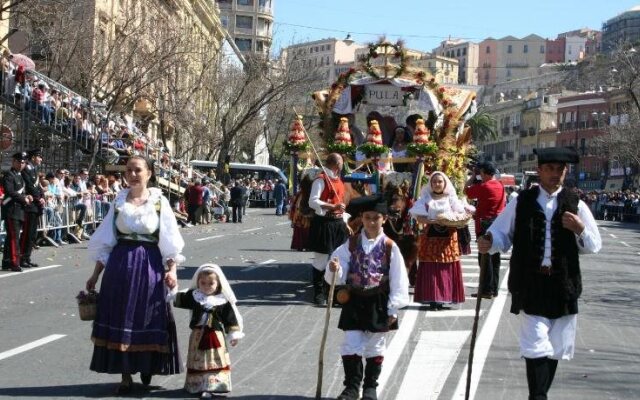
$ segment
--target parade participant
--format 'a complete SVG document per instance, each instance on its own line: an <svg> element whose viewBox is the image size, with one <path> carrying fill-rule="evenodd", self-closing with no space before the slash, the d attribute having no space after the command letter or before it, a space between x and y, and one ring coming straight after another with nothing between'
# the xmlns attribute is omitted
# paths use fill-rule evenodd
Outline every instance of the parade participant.
<svg viewBox="0 0 640 400"><path fill-rule="evenodd" d="M412 203L405 188L393 186L386 189L386 193L389 210L389 214L387 219L383 226L384 233L397 244L403 257L409 280L411 287L415 284L417 269L418 250L408 205Z"/></svg>
<svg viewBox="0 0 640 400"><path fill-rule="evenodd" d="M29 158L24 169L21 172L25 187L25 193L31 197L31 202L24 207L24 220L20 239L21 257L21 265L23 268L27 267L36 267L39 265L32 262L31 257L32 251L36 244L38 219L42 215L45 204L44 194L39 182L38 172L39 168L42 163L42 153L41 149L33 149L27 153Z"/></svg>
<svg viewBox="0 0 640 400"><path fill-rule="evenodd" d="M482 236L487 228L504 209L506 205L505 189L501 182L495 178L497 171L494 165L488 161L477 165L477 169L479 173L481 181L476 183L475 176L468 181L465 189L465 193L469 199L477 199L476 212L474 216L475 223L476 237L478 238ZM479 291L483 298L490 299L498 295L500 264L500 254L493 254L489 259L489 264L485 267L483 283L481 281ZM472 293L471 297L476 297L478 293ZM480 256L478 256L478 262L480 262Z"/></svg>
<svg viewBox="0 0 640 400"><path fill-rule="evenodd" d="M559 359L570 360L574 352L578 306L577 302L582 290L578 252L595 253L601 249L601 238L588 206L578 198L578 193L562 187L567 170L567 163L578 163L579 157L575 149L557 147L534 150L538 157L539 186L522 191L498 217L478 243L478 252L493 254L508 251L513 244L508 285L512 298L511 313L521 314L520 345L521 356L525 358L530 400L545 400L554 377Z"/></svg>
<svg viewBox="0 0 640 400"><path fill-rule="evenodd" d="M309 249L314 252L312 282L314 290L314 303L321 306L326 304L326 291L323 278L329 255L339 246L346 241L349 235L346 224L343 219L345 207L344 200L345 188L340 176L343 165L342 157L336 153L330 153L327 158L324 171L318 175L312 184L309 205L316 213L311 221L309 235Z"/></svg>
<svg viewBox="0 0 640 400"><path fill-rule="evenodd" d="M132 374L140 372L143 385L148 385L153 374L166 375L180 373L182 365L178 351L175 323L170 305L167 301L165 284L170 290L177 285L176 266L185 260L181 253L184 243L170 205L159 189L146 187L153 173L151 163L142 156L131 156L127 163L125 176L129 186L118 193L105 218L91 238L88 247L91 259L95 261L95 269L85 285L88 290L94 289L101 273L104 270L92 336L94 347L90 369L97 372L122 374L122 380L116 392L121 395L132 391Z"/></svg>
<svg viewBox="0 0 640 400"><path fill-rule="evenodd" d="M345 388L338 398L340 400L358 400L361 383L363 387L362 400L377 400L376 390L386 347L386 333L398 328L398 310L409 304L408 279L402 255L397 245L384 234L382 227L387 217L387 201L381 196L372 195L360 197L352 201L350 207L360 210L363 226L361 233L353 236L333 252L325 276L326 282L331 282L333 273L337 274L336 280L341 285L346 285L339 290L337 298L343 304L338 326L345 334L340 350L345 374L344 384ZM363 356L366 360L363 374Z"/></svg>
<svg viewBox="0 0 640 400"><path fill-rule="evenodd" d="M177 293L174 306L191 310L191 317L189 325L191 332L189 340L187 360L187 373L184 387L186 391L192 394L200 393L202 398L210 398L214 394L231 392L230 359L226 343L235 346L240 338L244 338L242 319L237 308L235 295L220 267L215 264L204 264L198 268L193 277L191 288L186 292Z"/></svg>
<svg viewBox="0 0 640 400"><path fill-rule="evenodd" d="M309 200L311 188L313 180L309 173L305 173L300 182L300 189L293 199L290 211L290 217L293 229L292 239L290 248L300 251L303 251L309 248L308 241L310 224L314 214L314 210L309 207ZM312 173L318 171L314 169Z"/></svg>
<svg viewBox="0 0 640 400"><path fill-rule="evenodd" d="M202 181L199 179L195 179L193 185L188 188L186 194L188 201L188 208L189 222L196 226L200 221L200 213L203 203L203 193L204 189L202 185Z"/></svg>
<svg viewBox="0 0 640 400"><path fill-rule="evenodd" d="M21 273L22 269L20 259L20 249L18 240L24 217L24 208L32 202L32 196L25 194L25 184L21 172L25 167L28 156L26 152L19 152L12 155L12 164L11 169L4 174L3 181L4 195L1 213L4 220L6 235L3 251L2 269ZM25 263L24 267L29 267Z"/></svg>
<svg viewBox="0 0 640 400"><path fill-rule="evenodd" d="M427 225L419 239L419 264L415 287L414 301L419 302L429 302L431 310L438 310L446 308L445 304L453 304L462 303L465 299L457 232L456 228L439 225L435 221L440 218L456 219L454 216L465 212L463 203L458 199L454 187L449 179L444 173L437 171L431 174L428 185L423 188L420 196L410 211L418 222Z"/></svg>

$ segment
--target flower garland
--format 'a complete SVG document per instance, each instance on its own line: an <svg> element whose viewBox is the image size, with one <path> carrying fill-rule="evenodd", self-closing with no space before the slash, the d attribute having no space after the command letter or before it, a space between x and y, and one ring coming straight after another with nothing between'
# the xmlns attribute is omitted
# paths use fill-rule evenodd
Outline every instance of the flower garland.
<svg viewBox="0 0 640 400"><path fill-rule="evenodd" d="M389 42L384 38L382 38L376 43L370 43L368 46L369 50L366 56L361 59L361 66L364 71L372 77L376 79L393 79L402 75L406 72L408 64L408 59L403 41L399 40L394 44ZM376 71L374 66L370 63L372 59L376 59L380 56L387 57L391 54L400 60L400 64L398 66L385 64L383 67L385 71L384 77L380 76ZM391 77L387 74L393 69L395 69L394 73ZM379 50L381 47L383 50L381 55ZM391 48L391 53L387 50Z"/></svg>

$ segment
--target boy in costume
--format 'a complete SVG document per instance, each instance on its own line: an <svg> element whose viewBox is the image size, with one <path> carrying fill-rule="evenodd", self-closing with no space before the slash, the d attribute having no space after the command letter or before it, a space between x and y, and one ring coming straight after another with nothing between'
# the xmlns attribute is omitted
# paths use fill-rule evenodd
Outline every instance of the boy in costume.
<svg viewBox="0 0 640 400"><path fill-rule="evenodd" d="M346 333L340 350L345 374L344 391L338 396L338 400L358 400L360 387L363 384L363 400L377 400L376 390L386 347L386 333L398 328L398 310L409 304L408 279L402 255L396 243L385 235L382 227L386 220L388 212L387 204L381 196L365 196L351 201L350 207L361 213L363 226L361 232L351 237L333 252L325 272L325 280L331 283L333 273L337 274L336 281L340 286L337 296L338 301L343 305L338 326ZM363 356L367 363L363 369Z"/></svg>

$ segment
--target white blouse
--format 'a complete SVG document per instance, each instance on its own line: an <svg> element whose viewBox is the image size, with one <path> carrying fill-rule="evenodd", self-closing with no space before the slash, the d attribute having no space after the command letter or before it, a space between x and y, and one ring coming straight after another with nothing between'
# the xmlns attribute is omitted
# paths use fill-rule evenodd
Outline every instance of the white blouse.
<svg viewBox="0 0 640 400"><path fill-rule="evenodd" d="M149 188L150 196L144 204L138 206L125 202L130 189L123 189L117 195L103 221L91 237L87 247L92 261L99 261L106 265L110 254L113 248L117 243L116 233L114 227L114 209L119 210L115 225L120 232L125 233L151 234L160 228L160 232L158 245L164 262L171 258L178 264L184 262L185 258L181 253L184 247L184 241L181 235L172 209L168 201L162 194L161 190L156 188ZM156 210L156 205L160 201L160 217Z"/></svg>

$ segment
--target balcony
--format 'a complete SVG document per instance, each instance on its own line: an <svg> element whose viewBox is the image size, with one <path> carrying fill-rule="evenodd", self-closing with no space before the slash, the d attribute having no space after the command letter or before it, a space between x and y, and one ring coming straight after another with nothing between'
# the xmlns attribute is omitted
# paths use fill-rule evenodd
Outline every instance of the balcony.
<svg viewBox="0 0 640 400"><path fill-rule="evenodd" d="M506 68L527 68L529 67L529 63L517 62L506 63Z"/></svg>
<svg viewBox="0 0 640 400"><path fill-rule="evenodd" d="M520 162L525 161L527 160L527 156L523 154L522 153L519 157L519 160Z"/></svg>
<svg viewBox="0 0 640 400"><path fill-rule="evenodd" d="M528 132L526 131L528 130L520 130L520 132L519 133L521 138L526 137Z"/></svg>
<svg viewBox="0 0 640 400"><path fill-rule="evenodd" d="M509 127L504 127L501 129L501 133L506 136L510 134L510 130Z"/></svg>

